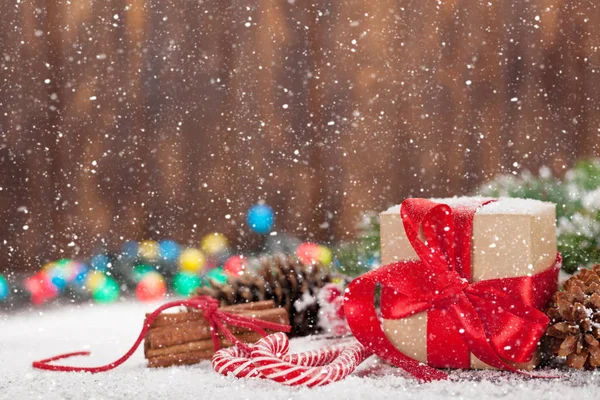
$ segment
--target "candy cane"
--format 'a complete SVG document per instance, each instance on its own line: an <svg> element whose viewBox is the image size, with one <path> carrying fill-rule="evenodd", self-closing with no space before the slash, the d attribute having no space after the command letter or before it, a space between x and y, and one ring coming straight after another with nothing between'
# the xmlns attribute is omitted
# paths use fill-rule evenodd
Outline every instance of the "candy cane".
<svg viewBox="0 0 600 400"><path fill-rule="evenodd" d="M214 353L212 360L212 364L215 371L226 376L231 375L238 378L255 377L263 377L255 367L252 361L249 357L250 355L240 348L233 346L234 347L224 348Z"/></svg>
<svg viewBox="0 0 600 400"><path fill-rule="evenodd" d="M287 354L289 350L289 341L286 335L281 333L275 333L260 340L253 346L250 354L237 347L226 348L216 352L213 358L213 368L219 373L225 375L232 375L239 378L250 377L259 377L272 380L290 386L306 386L310 387L326 385L343 379L355 370L358 365L370 355L360 343L356 342L349 345L337 345L318 350L295 354Z"/></svg>

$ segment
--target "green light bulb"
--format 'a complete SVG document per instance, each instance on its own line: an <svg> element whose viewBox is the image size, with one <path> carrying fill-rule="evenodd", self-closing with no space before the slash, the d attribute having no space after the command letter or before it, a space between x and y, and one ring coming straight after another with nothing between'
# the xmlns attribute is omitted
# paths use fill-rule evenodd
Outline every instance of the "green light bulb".
<svg viewBox="0 0 600 400"><path fill-rule="evenodd" d="M120 288L117 282L111 277L107 276L104 285L97 289L93 291L92 296L94 300L98 303L106 304L111 303L119 299L120 292Z"/></svg>
<svg viewBox="0 0 600 400"><path fill-rule="evenodd" d="M178 272L174 277L172 283L174 291L178 294L184 296L188 296L192 295L195 289L201 286L201 280L199 276L195 274L186 272Z"/></svg>

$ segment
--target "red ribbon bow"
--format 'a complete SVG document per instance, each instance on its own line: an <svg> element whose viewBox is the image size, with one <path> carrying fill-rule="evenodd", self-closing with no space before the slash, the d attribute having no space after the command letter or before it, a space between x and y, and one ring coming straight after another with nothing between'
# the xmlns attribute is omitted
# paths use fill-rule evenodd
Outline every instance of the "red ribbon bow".
<svg viewBox="0 0 600 400"><path fill-rule="evenodd" d="M267 336L265 329L287 332L291 330L290 326L262 320L223 311L218 308L218 300L205 296L199 296L188 300L183 300L166 303L158 308L146 317L142 330L132 347L119 359L103 366L95 367L80 367L56 365L49 364L57 360L82 355L90 355L90 352L86 351L67 353L38 361L33 362L32 366L37 369L67 372L84 372L97 373L111 370L124 363L135 351L143 340L152 323L161 312L168 309L181 306L203 310L205 319L210 323L212 339L215 351L220 350L219 331L233 343L247 351L251 350L249 346L236 338L224 324L254 330L263 336Z"/></svg>
<svg viewBox="0 0 600 400"><path fill-rule="evenodd" d="M519 363L529 361L534 353L549 321L548 317L541 311L557 288L559 254L554 267L536 275L487 280L471 284L471 239L473 220L477 208L491 201L483 201L451 208L450 206L423 199L407 199L401 205L401 215L407 237L420 260L404 261L383 266L356 279L349 285L345 299L345 313L353 334L369 350L421 380L428 381L447 378L447 374L435 368L470 368L470 353L488 365L503 370L518 371L506 361ZM381 299L381 313L385 319L401 319L427 310L427 366L398 351L388 339L382 329L374 307L374 293L377 283L382 284ZM424 233L426 243L419 239L420 228Z"/></svg>

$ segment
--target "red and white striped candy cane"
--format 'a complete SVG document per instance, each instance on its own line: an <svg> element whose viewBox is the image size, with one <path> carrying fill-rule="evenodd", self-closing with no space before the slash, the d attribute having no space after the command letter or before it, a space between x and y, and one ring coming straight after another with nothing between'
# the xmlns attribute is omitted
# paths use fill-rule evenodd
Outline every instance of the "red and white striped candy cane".
<svg viewBox="0 0 600 400"><path fill-rule="evenodd" d="M263 377L256 368L250 358L250 355L241 348L234 346L233 347L225 348L214 353L212 360L212 364L215 371L226 376L232 375L238 378Z"/></svg>
<svg viewBox="0 0 600 400"><path fill-rule="evenodd" d="M259 377L264 378L259 372L251 358L252 351L256 345L252 345L249 351L236 346L222 349L214 354L212 361L214 369L218 372L224 375L232 375L240 378L261 376ZM277 349L276 353L281 355L281 361L304 366L318 366L333 361L342 351L345 347L341 345L330 346L324 349L292 354L286 354L289 350L289 340L285 337L279 337L279 335L272 335L277 342Z"/></svg>
<svg viewBox="0 0 600 400"><path fill-rule="evenodd" d="M289 341L286 335L281 333L275 333L260 340L253 346L250 355L237 347L226 348L219 351L213 356L213 367L218 373L235 376L239 378L248 377L259 377L275 381L290 386L306 386L310 387L326 385L343 379L355 370L358 365L370 355L361 344L357 342L347 345L330 346L324 349L294 354L287 354L289 350Z"/></svg>

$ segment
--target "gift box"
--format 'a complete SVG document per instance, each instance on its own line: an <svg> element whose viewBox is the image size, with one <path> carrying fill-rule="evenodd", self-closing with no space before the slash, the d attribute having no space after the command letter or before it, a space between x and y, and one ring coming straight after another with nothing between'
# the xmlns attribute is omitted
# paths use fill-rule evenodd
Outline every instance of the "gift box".
<svg viewBox="0 0 600 400"><path fill-rule="evenodd" d="M500 199L478 208L474 216L471 243L471 281L476 282L492 279L532 275L554 267L557 252L554 204L530 199ZM392 343L403 353L423 363L427 363L427 311L406 318L393 320L383 319L384 331ZM381 248L382 264L387 264L402 260L416 259L417 255L406 236L398 204L380 214L381 228ZM432 200L455 208L482 199L464 198ZM489 368L489 366L470 353L471 368ZM530 361L522 364L516 363L519 368L531 369L538 361L536 356Z"/></svg>
<svg viewBox="0 0 600 400"><path fill-rule="evenodd" d="M346 312L350 326L357 339L373 352L422 379L437 379L444 374L432 368L497 368L509 370L530 369L537 364L536 349L549 321L542 311L557 288L560 257L557 253L555 223L555 206L550 203L526 199L493 199L464 197L447 199L408 199L400 206L395 206L380 214L382 266L351 282L346 297ZM383 321L379 324L372 298L377 284L381 285L380 310Z"/></svg>

